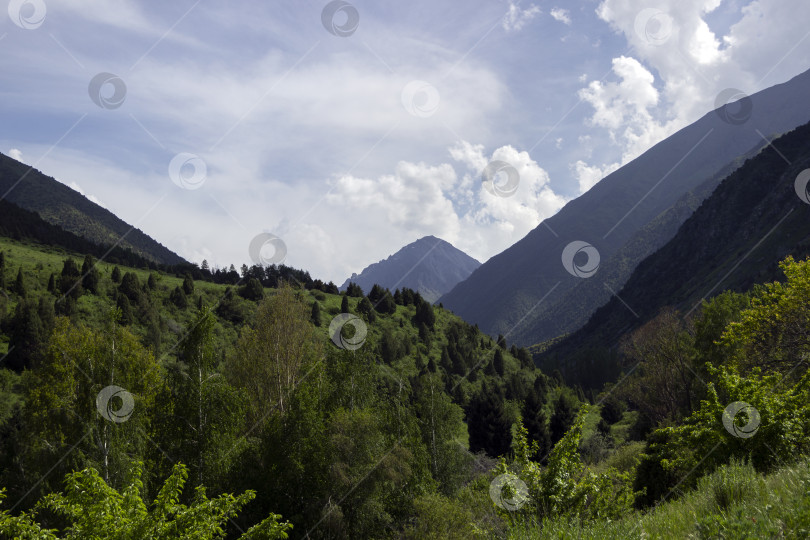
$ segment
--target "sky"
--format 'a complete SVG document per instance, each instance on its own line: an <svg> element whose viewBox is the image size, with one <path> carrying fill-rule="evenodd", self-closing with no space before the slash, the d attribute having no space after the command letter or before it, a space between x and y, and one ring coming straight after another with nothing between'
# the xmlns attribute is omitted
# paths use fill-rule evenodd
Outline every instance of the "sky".
<svg viewBox="0 0 810 540"><path fill-rule="evenodd" d="M505 249L609 173L719 105L718 96L750 94L786 80L810 68L810 3L805 0L546 0L281 1L10 0L6 18L0 9L0 150L72 187L192 262L219 266L277 260L337 283L425 235L443 238L482 262ZM249 245L256 238L277 238L258 252Z"/></svg>

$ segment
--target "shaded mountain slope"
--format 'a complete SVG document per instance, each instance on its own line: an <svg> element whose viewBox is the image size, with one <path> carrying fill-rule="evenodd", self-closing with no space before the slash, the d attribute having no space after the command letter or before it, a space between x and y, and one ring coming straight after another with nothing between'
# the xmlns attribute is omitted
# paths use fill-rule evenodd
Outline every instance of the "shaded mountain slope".
<svg viewBox="0 0 810 540"><path fill-rule="evenodd" d="M810 167L810 124L806 124L779 138L725 179L684 224L667 244L639 264L621 291L597 311L581 329L552 345L537 357L541 365L548 369L560 369L568 379L598 385L599 381L589 381L594 370L592 363L596 357L609 362L616 358L604 350L616 347L621 336L653 317L665 306L674 306L686 315L694 311L702 300L725 290L743 291L758 283L776 280L780 275L777 262L789 254L801 259L810 254L810 206L797 196L793 185L800 172Z"/></svg>
<svg viewBox="0 0 810 540"><path fill-rule="evenodd" d="M572 241L586 241L597 249L603 262L616 254L645 226L676 204L679 199L719 174L738 157L763 143L763 135L786 132L810 120L806 97L810 92L810 70L786 83L769 88L751 96L751 117L742 124L729 123L714 111L662 141L633 161L608 176L580 197L570 202L554 216L546 220L513 246L493 257L441 298L444 305L470 322L479 324L489 334L503 333L521 344L535 343L555 336L561 327L538 321L544 311L558 302L582 280L567 273L561 262L562 250ZM723 112L738 105L732 104L718 111Z"/></svg>

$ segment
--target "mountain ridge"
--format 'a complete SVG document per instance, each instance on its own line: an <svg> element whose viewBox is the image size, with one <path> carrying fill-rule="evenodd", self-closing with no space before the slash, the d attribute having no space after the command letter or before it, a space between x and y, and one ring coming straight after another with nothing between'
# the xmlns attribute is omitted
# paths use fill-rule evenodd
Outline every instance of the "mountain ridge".
<svg viewBox="0 0 810 540"><path fill-rule="evenodd" d="M688 315L696 310L703 299L726 290L742 292L756 284L780 279L778 261L789 255L800 258L810 255L810 203L803 202L796 194L794 183L799 173L810 166L810 122L778 138L725 179L683 224L672 239L638 265L623 288L593 314L582 328L550 345L536 356L541 368L561 371L568 381L576 380L587 387L600 382L592 379L594 359L601 358L600 370L613 370L612 374L603 373L599 378L617 375L622 366L611 362L619 359L605 351L615 348L622 336L652 318L664 307L671 306Z"/></svg>
<svg viewBox="0 0 810 540"><path fill-rule="evenodd" d="M762 134L784 133L810 120L810 109L803 105L810 90L810 70L784 83L769 88L750 96L751 114L746 122L728 121L728 106L709 112L696 122L683 128L604 179L583 195L569 202L555 215L545 220L517 243L491 258L440 299L443 304L469 322L478 324L486 333L510 335L519 346L533 344L559 335L560 329L536 322L548 308L563 300L566 293L578 285L581 278L568 274L560 260L564 247L574 241L585 241L595 247L603 261L608 260L633 238L635 234L663 212L672 207L684 194L696 189L740 156L765 143ZM576 327L570 326L563 331L574 331Z"/></svg>
<svg viewBox="0 0 810 540"><path fill-rule="evenodd" d="M110 211L91 201L81 194L51 177L32 167L0 153L0 199L4 199L26 210L37 213L42 219L67 231L101 246L109 246L118 245L157 263L172 265L189 263L185 259L176 254L142 231L129 224Z"/></svg>
<svg viewBox="0 0 810 540"><path fill-rule="evenodd" d="M355 273L344 282L340 289L345 289L351 282L358 285L367 293L374 284L390 289L405 287L418 291L427 301L432 303L457 283L468 276L481 263L443 239L428 235L402 247L396 252L383 259L364 268L359 274Z"/></svg>

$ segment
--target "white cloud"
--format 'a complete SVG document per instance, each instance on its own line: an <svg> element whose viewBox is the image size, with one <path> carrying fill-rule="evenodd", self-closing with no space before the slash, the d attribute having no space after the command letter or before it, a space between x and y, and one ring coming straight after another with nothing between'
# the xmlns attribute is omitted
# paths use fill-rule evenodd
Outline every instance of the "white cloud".
<svg viewBox="0 0 810 540"><path fill-rule="evenodd" d="M624 35L635 56L613 58L613 73L620 82L591 82L579 95L594 108L589 124L607 129L612 141L618 146L622 157L614 162L590 165L580 160L571 164L582 190L590 187L597 176L626 163L678 129L693 122L713 108L716 96L727 87L738 88L749 94L763 89L810 66L810 48L795 46L807 37L806 26L795 22L810 19L810 3L773 0L752 0L742 10L742 17L729 28L727 35L718 36L704 18L720 6L722 0L666 0L656 3L654 8L644 8L633 0L603 0L597 9L598 16Z"/></svg>
<svg viewBox="0 0 810 540"><path fill-rule="evenodd" d="M595 111L589 121L592 125L607 128L612 139L623 147L622 163L626 163L641 154L652 145L673 132L676 126L671 122L657 120L655 114L659 101L659 93L654 85L654 77L643 65L634 58L622 56L613 60L612 72L619 78L619 82L607 82L593 81L579 93L580 97L591 105Z"/></svg>
<svg viewBox="0 0 810 540"><path fill-rule="evenodd" d="M11 148L8 153L8 156L20 162L23 162L22 152L19 149L15 148Z"/></svg>
<svg viewBox="0 0 810 540"><path fill-rule="evenodd" d="M587 191L602 179L619 168L620 164L616 163L610 164L601 169L599 166L590 166L580 159L572 165L572 169L578 181L579 188L579 192L583 193Z"/></svg>
<svg viewBox="0 0 810 540"><path fill-rule="evenodd" d="M533 4L526 9L522 9L513 0L509 0L509 7L507 12L504 16L502 22L503 29L508 32L516 32L520 30L534 18L541 13L540 8Z"/></svg>
<svg viewBox="0 0 810 540"><path fill-rule="evenodd" d="M544 219L556 213L567 200L551 191L548 174L527 153L508 146L499 147L489 157L484 154L484 146L459 140L449 151L451 158L467 170L460 179L452 165L446 163L435 166L419 163L399 162L393 175L385 175L375 179L342 176L335 181L332 193L326 198L330 205L345 209L347 215L362 212L365 222L375 224L371 229L386 238L405 230L413 238L430 234L441 237L482 261L501 251L524 236ZM505 161L514 167L519 175L519 185L515 194L509 197L500 197L485 190L481 177L483 170L491 160ZM367 258L363 264L373 262L374 258Z"/></svg>
<svg viewBox="0 0 810 540"><path fill-rule="evenodd" d="M550 12L550 14L554 19L567 25L571 25L571 20L569 11L565 9L554 7Z"/></svg>

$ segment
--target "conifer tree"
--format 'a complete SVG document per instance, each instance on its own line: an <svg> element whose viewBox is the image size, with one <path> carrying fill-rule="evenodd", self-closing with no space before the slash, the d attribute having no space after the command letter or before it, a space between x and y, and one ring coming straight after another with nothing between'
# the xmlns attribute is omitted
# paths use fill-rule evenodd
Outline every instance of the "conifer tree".
<svg viewBox="0 0 810 540"><path fill-rule="evenodd" d="M321 314L320 303L316 300L315 300L312 307L311 315L310 319L313 324L317 327L321 327Z"/></svg>

